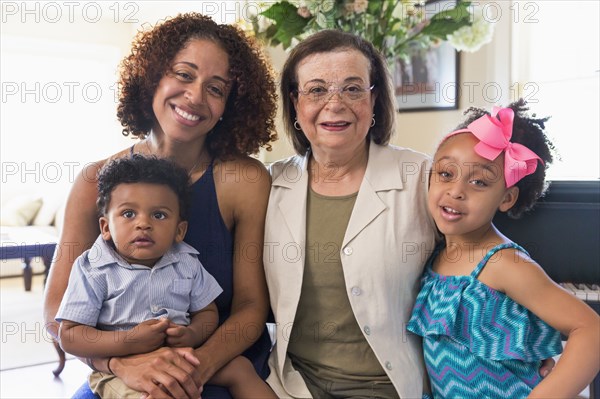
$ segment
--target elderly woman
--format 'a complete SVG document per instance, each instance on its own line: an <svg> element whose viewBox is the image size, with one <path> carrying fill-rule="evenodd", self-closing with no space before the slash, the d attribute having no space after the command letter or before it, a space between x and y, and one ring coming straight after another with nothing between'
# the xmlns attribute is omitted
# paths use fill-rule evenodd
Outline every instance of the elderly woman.
<svg viewBox="0 0 600 399"><path fill-rule="evenodd" d="M279 397L310 398L360 397L413 398L421 396L426 377L419 338L407 334L405 330L418 288L423 265L435 242L435 229L426 209L426 189L429 160L424 154L388 145L393 129L395 110L390 77L384 59L370 43L350 34L329 30L312 35L293 49L282 71L281 91L285 127L298 155L271 165L272 184L266 220L264 261L272 308L277 324L277 341L269 362L271 372L268 381Z"/></svg>

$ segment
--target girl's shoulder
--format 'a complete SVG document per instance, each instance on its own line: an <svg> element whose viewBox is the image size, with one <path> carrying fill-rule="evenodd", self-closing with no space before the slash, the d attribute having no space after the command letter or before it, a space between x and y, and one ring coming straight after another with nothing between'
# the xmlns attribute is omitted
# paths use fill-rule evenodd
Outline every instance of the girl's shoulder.
<svg viewBox="0 0 600 399"><path fill-rule="evenodd" d="M506 247L496 251L487 260L485 266L479 276L479 280L497 290L501 292L506 292L508 287L513 287L516 281L525 281L538 276L543 272L541 266L535 262L523 248L519 247Z"/></svg>

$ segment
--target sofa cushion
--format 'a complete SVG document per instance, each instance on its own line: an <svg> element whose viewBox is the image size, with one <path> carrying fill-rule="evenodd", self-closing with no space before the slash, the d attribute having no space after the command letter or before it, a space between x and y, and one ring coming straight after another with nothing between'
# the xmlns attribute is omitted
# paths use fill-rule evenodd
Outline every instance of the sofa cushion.
<svg viewBox="0 0 600 399"><path fill-rule="evenodd" d="M55 221L55 217L59 208L64 204L65 200L63 195L55 195L45 194L43 198L43 203L41 207L35 216L31 224L34 226L46 226L53 225Z"/></svg>
<svg viewBox="0 0 600 399"><path fill-rule="evenodd" d="M43 201L39 196L21 195L10 199L3 204L0 213L0 225L7 226L26 226L30 224L41 207Z"/></svg>

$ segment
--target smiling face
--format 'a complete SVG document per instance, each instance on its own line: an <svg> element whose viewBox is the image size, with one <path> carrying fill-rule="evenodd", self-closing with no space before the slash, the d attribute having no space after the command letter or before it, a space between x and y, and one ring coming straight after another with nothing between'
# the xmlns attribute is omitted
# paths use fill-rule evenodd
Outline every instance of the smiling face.
<svg viewBox="0 0 600 399"><path fill-rule="evenodd" d="M105 216L100 218L100 225L102 237L106 241L112 240L117 251L129 264L139 264L152 267L174 243L182 241L187 228L187 222L180 221L179 202L176 194L166 185L146 183L126 183L117 185L111 194L108 208Z"/></svg>
<svg viewBox="0 0 600 399"><path fill-rule="evenodd" d="M500 156L491 162L475 153L474 146L480 141L470 133L463 133L449 138L442 144L436 153L431 172L428 201L429 209L440 231L447 236L459 236L475 239L489 230L493 218L497 210L506 211L513 206L518 196L518 188L514 187L506 189L503 171L504 165L504 156Z"/></svg>
<svg viewBox="0 0 600 399"><path fill-rule="evenodd" d="M352 99L350 94L346 100L339 92L333 92L337 89L349 93L364 90L371 86L370 77L370 65L368 60L360 51L345 49L333 52L313 54L307 57L298 64L296 74L300 93L292 98L297 115L297 119L314 152L339 150L346 151L352 151L366 144L366 138L371 124L376 95L372 91L368 91L356 99ZM316 91L331 91L328 95L318 101L313 100L317 97L312 95Z"/></svg>
<svg viewBox="0 0 600 399"><path fill-rule="evenodd" d="M227 54L218 44L206 39L192 39L174 58L170 67L159 82L154 95L152 106L156 121L153 131L163 133L174 140L186 142L204 136L215 126L225 109L226 102L230 87L229 80L229 62Z"/></svg>

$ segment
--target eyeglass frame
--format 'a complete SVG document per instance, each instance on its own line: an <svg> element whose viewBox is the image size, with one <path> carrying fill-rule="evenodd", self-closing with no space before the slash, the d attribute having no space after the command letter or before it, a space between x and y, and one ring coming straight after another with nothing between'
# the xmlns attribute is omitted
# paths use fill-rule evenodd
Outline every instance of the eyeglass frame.
<svg viewBox="0 0 600 399"><path fill-rule="evenodd" d="M298 88L293 91L298 95L300 94L306 97L309 101L313 103L324 102L329 102L334 95L338 94L343 101L358 101L364 98L362 95L372 91L375 87L375 84L368 87L360 87L360 91L355 94L360 94L360 97L354 99L345 97L343 93L344 88L349 85L346 85L341 87L336 85L329 85L327 89L327 94L323 94L323 98L317 99L313 99L309 97L314 96L320 95L316 93L311 93L307 90L302 90ZM335 88L335 90L331 89Z"/></svg>

